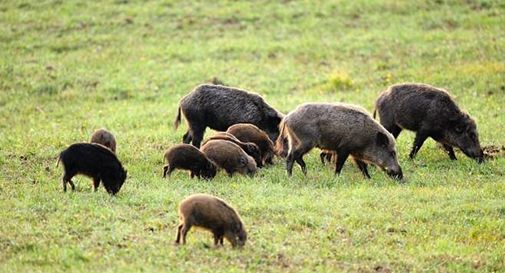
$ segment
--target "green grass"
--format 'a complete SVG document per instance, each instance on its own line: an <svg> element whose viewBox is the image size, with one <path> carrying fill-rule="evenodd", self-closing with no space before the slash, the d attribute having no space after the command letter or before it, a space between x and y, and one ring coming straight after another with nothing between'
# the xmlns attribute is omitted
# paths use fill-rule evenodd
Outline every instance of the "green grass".
<svg viewBox="0 0 505 273"><path fill-rule="evenodd" d="M316 150L307 155L308 177L295 167L293 177L288 179L281 159L272 168L262 169L254 179L220 174L212 182L191 180L186 172L177 172L168 180L161 179L163 151L181 140L186 125L176 131L172 127L179 99L197 85L215 77L226 84L252 90L263 95L271 105L285 113L304 101L352 102L371 110L379 91L396 82L423 82L449 89L461 107L476 118L482 145L505 145L505 4L501 1L472 0L376 1L136 1L0 1L0 272L90 272L189 271L193 272L240 271L312 272L316 271L383 272L496 272L505 271L505 158L499 158L480 165L458 153L459 160L453 163L432 140L427 142L414 161L406 159L414 136L406 131L398 138L398 149L407 184L399 184L372 167L372 180L364 180L356 167L347 162L341 177L334 176L332 167L320 165ZM77 192L62 193L61 168L55 167L58 153L73 142L87 141L95 128L108 127L118 139L118 155L130 176L118 196L111 197L102 189L94 194L89 178L76 177ZM211 234L192 230L186 246L176 247L177 205L182 198L196 192L212 193L226 199L238 209L250 234L245 249L213 248Z"/></svg>

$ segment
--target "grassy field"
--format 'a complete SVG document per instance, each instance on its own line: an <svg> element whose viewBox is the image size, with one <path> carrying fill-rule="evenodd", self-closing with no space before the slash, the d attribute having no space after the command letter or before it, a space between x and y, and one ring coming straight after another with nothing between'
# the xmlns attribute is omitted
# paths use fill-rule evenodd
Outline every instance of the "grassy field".
<svg viewBox="0 0 505 273"><path fill-rule="evenodd" d="M349 102L361 105L371 111L379 91L396 82L423 82L449 89L461 107L476 119L482 145L505 145L505 4L501 1L471 0L373 1L145 1L13 1L0 1L0 272L154 272L159 271L214 272L218 271L303 272L505 272L505 160L502 156L479 165L458 152L459 161L453 162L429 139L414 161L407 160L414 133L403 132L398 139L398 152L407 183L399 184L375 168L371 169L372 180L366 180L349 161L338 178L331 167L321 165L316 150L307 155L308 174L305 178L297 166L291 179L285 173L283 160L277 159L275 166L261 170L255 178L235 176L229 179L223 172L210 182L189 179L188 173L177 171L169 180L161 178L163 150L180 141L186 128L172 129L179 99L194 87L215 77L226 84L258 92L275 108L285 113L307 101ZM102 189L94 194L91 179L76 176L77 192L62 193L62 167L55 167L58 153L72 143L87 141L94 130L103 126L114 132L118 141L118 156L128 170L129 177L117 197L111 197ZM211 193L226 199L238 209L250 235L245 249L213 248L211 234L193 230L185 247L173 246L178 222L176 206L183 197L196 192Z"/></svg>

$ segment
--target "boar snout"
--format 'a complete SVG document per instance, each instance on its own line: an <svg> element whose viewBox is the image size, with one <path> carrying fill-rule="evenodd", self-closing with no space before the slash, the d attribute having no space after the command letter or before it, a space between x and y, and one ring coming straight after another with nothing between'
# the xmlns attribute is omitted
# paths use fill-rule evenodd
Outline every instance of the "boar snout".
<svg viewBox="0 0 505 273"><path fill-rule="evenodd" d="M391 169L387 169L386 171L388 175L392 178L396 180L402 181L403 179L403 173L401 168L396 169L398 170Z"/></svg>

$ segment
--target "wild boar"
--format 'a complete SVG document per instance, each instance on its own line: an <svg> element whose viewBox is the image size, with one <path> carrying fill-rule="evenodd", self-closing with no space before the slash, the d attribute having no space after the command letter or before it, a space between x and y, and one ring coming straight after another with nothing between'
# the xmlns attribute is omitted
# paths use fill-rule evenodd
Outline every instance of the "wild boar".
<svg viewBox="0 0 505 273"><path fill-rule="evenodd" d="M288 151L286 168L289 176L291 177L294 160L299 164L304 174L306 174L306 166L302 157L314 147L335 151L337 155L336 160L336 174L340 174L342 168L349 155L353 157L358 167L366 178L370 178L367 168L367 163L373 163L387 172L392 178L403 179L402 171L398 161L395 146L395 141L392 135L377 122L362 108L347 104L340 103L336 104L322 103L307 103L299 106L285 117L281 125L280 135L288 138ZM277 145L282 146L282 137L278 138Z"/></svg>
<svg viewBox="0 0 505 273"><path fill-rule="evenodd" d="M225 238L231 243L233 247L240 247L244 246L247 239L247 235L242 221L238 213L233 208L220 198L205 194L193 194L183 200L179 205L179 215L180 223L177 231L176 244L179 244L182 235L182 243L186 244L186 236L191 227L194 226L209 230L213 233L215 246L219 244L223 245L223 238Z"/></svg>
<svg viewBox="0 0 505 273"><path fill-rule="evenodd" d="M453 148L458 147L464 154L480 163L483 161L483 152L480 145L478 134L475 122L468 114L460 110L449 93L445 90L424 84L397 84L390 87L381 93L376 102L376 111L379 115L380 123L396 138L404 128L405 129L416 132L414 144L409 156L413 159L422 146L425 140L430 137L441 144L448 154L451 160L457 160Z"/></svg>
<svg viewBox="0 0 505 273"><path fill-rule="evenodd" d="M255 162L253 158L248 155L236 144L232 142L224 140L209 140L205 145L201 147L201 151L211 160L217 164L221 168L225 170L230 177L236 172L246 175L245 174L252 176L256 173L257 167Z"/></svg>
<svg viewBox="0 0 505 273"><path fill-rule="evenodd" d="M122 166L115 154L108 148L100 144L90 143L77 143L71 145L65 150L60 153L58 163L61 161L64 168L63 183L63 188L66 193L67 187L67 183L71 184L72 190L75 190L75 186L71 179L78 174L83 174L93 179L94 191L98 189L101 180L108 194L114 195L120 190L127 176L127 172Z"/></svg>
<svg viewBox="0 0 505 273"><path fill-rule="evenodd" d="M176 129L181 122L181 111L187 119L189 130L183 135L183 143L192 143L195 147L200 147L206 127L220 131L225 131L232 125L239 123L251 123L266 131L272 140L275 140L278 134L278 125L282 118L282 114L277 111L269 105L258 95L240 89L218 85L206 84L198 86L180 101L178 112L174 125Z"/></svg>
<svg viewBox="0 0 505 273"><path fill-rule="evenodd" d="M166 151L164 158L167 163L164 167L163 176L164 178L168 174L169 176L176 169L182 169L189 170L191 178L195 176L198 178L210 179L214 178L217 172L217 166L211 161L199 150L193 146L188 144L179 144L172 147Z"/></svg>
<svg viewBox="0 0 505 273"><path fill-rule="evenodd" d="M252 142L243 142L238 139L233 135L226 132L217 132L202 144L205 145L206 142L210 140L217 140L217 139L230 141L236 144L241 147L244 151L245 152L254 159L256 163L258 168L264 167L263 166L260 150L256 144Z"/></svg>
<svg viewBox="0 0 505 273"><path fill-rule="evenodd" d="M265 132L260 129L252 124L243 123L239 123L231 126L228 128L227 133L231 134L241 141L246 142L250 142L254 143L259 147L261 156L261 161L265 164L273 164L274 150L274 145L272 141Z"/></svg>
<svg viewBox="0 0 505 273"><path fill-rule="evenodd" d="M108 131L104 129L100 129L95 131L92 135L90 142L92 143L96 143L101 144L106 147L110 149L114 152L116 152L116 141L114 135Z"/></svg>

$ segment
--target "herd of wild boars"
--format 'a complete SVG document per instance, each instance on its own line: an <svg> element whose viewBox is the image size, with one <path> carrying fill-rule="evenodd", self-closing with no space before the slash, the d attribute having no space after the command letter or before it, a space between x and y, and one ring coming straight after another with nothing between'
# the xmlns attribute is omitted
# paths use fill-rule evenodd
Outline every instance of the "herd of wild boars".
<svg viewBox="0 0 505 273"><path fill-rule="evenodd" d="M287 175L291 176L294 163L298 164L306 176L307 169L303 156L315 147L321 149L320 159L323 164L327 162L335 164L335 173L339 175L349 155L365 178L371 178L367 168L371 164L386 172L392 178L403 181L404 175L398 159L396 139L403 129L414 131L416 135L409 158L414 158L426 139L430 137L441 144L452 160L456 160L454 147L460 149L464 154L480 163L484 160L475 122L469 115L461 110L447 91L425 84L399 84L391 86L382 92L376 101L373 117L364 109L356 105L341 103L304 103L285 115L273 108L260 96L241 89L203 83L181 99L174 125L178 127L184 115L189 128L182 138L183 143L172 146L164 153L163 177L169 176L176 169L189 170L191 178L213 179L221 169L231 176L237 172L244 175L254 176L263 166L274 164L274 156L285 158ZM70 146L60 154L59 159L64 167L63 184L64 192L69 183L74 190L73 175L82 174L92 178L95 191L102 181L107 192L113 195L119 191L126 179L127 173L116 156L116 141L113 135L104 128L94 132L90 143L77 143ZM243 223L235 210L224 201L216 197L201 194L188 197L180 204L179 211L181 222L178 228L176 242L185 241L186 234L193 225L210 230L214 235L214 244L223 244L224 237L234 246L242 246L247 238ZM207 127L218 131L201 144ZM379 121L374 120L378 113Z"/></svg>
<svg viewBox="0 0 505 273"><path fill-rule="evenodd" d="M183 143L167 149L164 157L166 164L163 169L163 177L169 175L176 169L189 170L192 177L211 179L222 169L230 176L236 172L252 176L263 166L272 164L275 156L286 159L286 172L291 177L294 162L298 164L305 175L307 171L303 156L314 147L321 149L320 159L323 164L329 162L335 165L335 173L339 175L349 155L366 178L371 178L367 168L371 164L377 166L393 178L402 180L403 176L396 148L396 139L403 129L417 132L410 155L413 160L425 140L430 137L442 145L452 160L456 159L454 147L458 148L466 155L482 163L484 159L475 122L469 115L461 110L447 91L425 84L400 84L392 85L381 93L376 101L373 117L364 109L356 105L340 103L307 103L300 105L286 115L270 106L261 96L244 90L220 85L201 84L180 100L175 123L176 129L184 116L189 127L182 139ZM101 169L97 163L112 158L121 166L115 154L117 142L111 132L101 128L93 134L90 142L97 144L88 150L96 152L83 153L84 146L70 147L59 156L66 170L63 180L64 190L68 182L74 188L71 177L76 174L84 174L91 177L97 188L101 180L104 184L121 179L111 179L111 172L120 178L122 167L108 173ZM200 148L207 127L218 131L208 138ZM97 147L108 148L112 153L99 153ZM106 189L111 193L117 192L120 187ZM374 119L378 113L379 122Z"/></svg>

